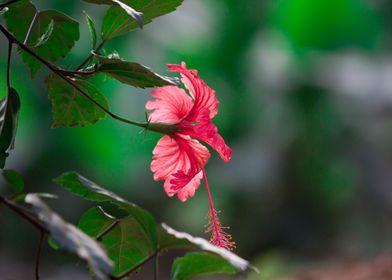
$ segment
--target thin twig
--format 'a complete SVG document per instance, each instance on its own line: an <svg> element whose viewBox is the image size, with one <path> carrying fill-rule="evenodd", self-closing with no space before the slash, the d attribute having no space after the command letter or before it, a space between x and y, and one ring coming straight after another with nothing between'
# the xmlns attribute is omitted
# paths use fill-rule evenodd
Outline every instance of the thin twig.
<svg viewBox="0 0 392 280"><path fill-rule="evenodd" d="M154 263L154 280L159 280L159 257L157 253L154 258L155 258Z"/></svg>
<svg viewBox="0 0 392 280"><path fill-rule="evenodd" d="M63 69L59 69L59 73L60 72L66 76L70 77L81 76L90 76L98 72L94 69L90 70L80 70L76 71Z"/></svg>
<svg viewBox="0 0 392 280"><path fill-rule="evenodd" d="M11 87L10 78L10 71L12 48L13 43L10 41L9 40L8 49L7 66L6 80L8 92Z"/></svg>
<svg viewBox="0 0 392 280"><path fill-rule="evenodd" d="M140 127L146 128L147 124L126 119L112 112L106 108L94 99L85 91L81 88L72 80L63 74L61 72L59 68L53 64L43 58L37 54L29 47L24 44L20 41L2 25L0 23L0 30L9 40L17 45L22 49L38 60L58 76L70 85L79 92L92 103L95 105L114 119L126 123Z"/></svg>
<svg viewBox="0 0 392 280"><path fill-rule="evenodd" d="M45 233L49 233L49 230L40 222L33 216L29 210L9 200L2 196L0 196L0 202L1 202L9 208L28 221L34 226Z"/></svg>
<svg viewBox="0 0 392 280"><path fill-rule="evenodd" d="M130 269L117 276L111 275L110 278L112 280L118 280L123 278L129 275L134 272L157 255L159 251L159 249L156 249L154 252L141 261L141 262Z"/></svg>
<svg viewBox="0 0 392 280"><path fill-rule="evenodd" d="M96 237L95 239L99 241L102 238L110 231L119 223L119 220L115 220Z"/></svg>
<svg viewBox="0 0 392 280"><path fill-rule="evenodd" d="M31 35L32 31L33 28L37 20L39 14L39 10L38 12L37 10L31 22L27 33L24 40L23 44L27 45Z"/></svg>
<svg viewBox="0 0 392 280"><path fill-rule="evenodd" d="M106 40L102 40L100 44L92 51L90 53L86 58L76 69L76 71L80 70L81 69L93 58L93 54L94 52L98 52L104 45L107 41Z"/></svg>
<svg viewBox="0 0 392 280"><path fill-rule="evenodd" d="M36 280L39 280L40 278L39 268L40 262L40 257L43 245L43 243L45 236L45 234L41 229L40 234L40 238L37 252L36 256L35 265L35 276Z"/></svg>
<svg viewBox="0 0 392 280"><path fill-rule="evenodd" d="M11 0L5 3L0 4L0 10L1 10L6 7L14 3L21 1L22 0Z"/></svg>

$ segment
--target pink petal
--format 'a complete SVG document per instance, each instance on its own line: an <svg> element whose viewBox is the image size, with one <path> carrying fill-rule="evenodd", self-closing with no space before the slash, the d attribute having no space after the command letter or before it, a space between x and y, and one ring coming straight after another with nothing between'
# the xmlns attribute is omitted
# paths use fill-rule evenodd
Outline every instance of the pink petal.
<svg viewBox="0 0 392 280"><path fill-rule="evenodd" d="M209 117L209 113L207 109L205 109L200 111L200 113L196 121L198 124L194 125L192 130L188 129L181 131L181 133L191 136L203 141L208 144L217 151L224 162L230 162L231 158L232 149L226 145L223 138L219 135L218 130Z"/></svg>
<svg viewBox="0 0 392 280"><path fill-rule="evenodd" d="M218 112L217 108L219 103L216 97L215 91L206 85L204 81L199 78L197 71L192 69L188 70L184 62L180 65L174 64L169 64L168 67L171 71L173 71L181 73L182 81L187 89L188 89L194 100L194 105L189 115L185 118L191 122L195 121L197 117L202 109L209 109L209 117L213 118Z"/></svg>
<svg viewBox="0 0 392 280"><path fill-rule="evenodd" d="M188 114L191 110L193 103L191 99L184 90L174 86L166 86L155 89L150 95L157 99L151 100L146 103L146 110L154 110L149 117L151 122L172 123L176 123Z"/></svg>
<svg viewBox="0 0 392 280"><path fill-rule="evenodd" d="M188 197L193 197L197 188L199 187L201 178L202 178L202 171L198 172L200 173L194 174L193 173L193 177L185 175L182 179L181 177L179 180L180 184L179 183L175 181L179 179L177 178L174 177L176 176L172 176L167 179L164 184L164 189L168 196L174 196L176 193L179 199L179 200L183 202L187 200Z"/></svg>
<svg viewBox="0 0 392 280"><path fill-rule="evenodd" d="M175 133L173 138L166 135L159 140L153 151L153 160L151 164L151 169L154 174L154 180L165 180L164 188L168 196L172 196L176 193L181 201L185 201L188 196L193 196L195 191L199 185L201 176L199 174L201 169L207 162L210 156L208 149L202 145L196 140L192 139L188 136Z"/></svg>

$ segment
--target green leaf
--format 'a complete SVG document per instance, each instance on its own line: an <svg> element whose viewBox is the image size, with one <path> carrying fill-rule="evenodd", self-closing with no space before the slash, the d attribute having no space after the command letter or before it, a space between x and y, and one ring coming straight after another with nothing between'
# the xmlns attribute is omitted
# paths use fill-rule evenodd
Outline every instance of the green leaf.
<svg viewBox="0 0 392 280"><path fill-rule="evenodd" d="M84 11L83 12L85 15L86 20L89 30L91 38L92 45L92 49L95 49L97 41L97 37L95 25L90 16Z"/></svg>
<svg viewBox="0 0 392 280"><path fill-rule="evenodd" d="M18 193L22 193L24 189L24 179L22 175L21 175L17 172L13 170L3 170L2 174L7 183L11 186L14 192L18 194Z"/></svg>
<svg viewBox="0 0 392 280"><path fill-rule="evenodd" d="M39 37L37 41L32 47L32 48L36 48L47 43L48 39L49 39L53 32L54 26L54 22L55 21L51 20L45 32Z"/></svg>
<svg viewBox="0 0 392 280"><path fill-rule="evenodd" d="M133 19L129 18L129 15L123 9L119 7L113 6L108 11L104 17L102 28L102 39L106 41L114 37L119 36L125 34L134 29L138 27L137 23ZM143 14L143 21L145 25L151 22L155 18L174 11L178 6L182 4L183 0L141 0L137 1L127 0L122 1L127 5L131 5L135 9Z"/></svg>
<svg viewBox="0 0 392 280"><path fill-rule="evenodd" d="M97 69L98 72L104 73L121 82L132 86L141 88L152 87L158 87L168 85L178 85L178 79L159 75L151 71L149 68L134 62L130 62L122 60L113 56L105 57L95 54L94 55L98 58L99 62Z"/></svg>
<svg viewBox="0 0 392 280"><path fill-rule="evenodd" d="M99 243L71 224L67 223L63 218L52 210L35 194L26 194L25 202L33 206L33 210L37 216L45 225L54 241L59 244L60 248L76 254L87 262L93 271L96 277L100 279L105 279L105 276L110 275L113 265L111 261L107 256L104 250Z"/></svg>
<svg viewBox="0 0 392 280"><path fill-rule="evenodd" d="M14 148L14 144L18 122L18 115L20 108L20 99L18 94L14 88L9 88L7 97L6 97L0 101L0 168L4 168L5 164L5 161L9 154L9 151Z"/></svg>
<svg viewBox="0 0 392 280"><path fill-rule="evenodd" d="M107 116L105 112L90 101L77 90L55 74L49 75L45 81L49 94L49 98L52 103L53 123L52 127L69 126L85 126L93 124ZM86 81L81 80L77 80L73 83L91 96L91 97L105 108L108 108L108 103L105 97L91 84Z"/></svg>
<svg viewBox="0 0 392 280"><path fill-rule="evenodd" d="M113 0L83 0L86 2L98 4L115 5L117 5L121 8L130 16L136 21L140 28L142 28L143 24L143 13L141 13L137 11L128 5L123 2L125 1Z"/></svg>
<svg viewBox="0 0 392 280"><path fill-rule="evenodd" d="M177 247L190 248L196 248L213 253L219 256L231 264L236 270L240 271L244 271L250 268L255 269L250 266L249 262L241 258L232 252L222 248L212 245L206 240L202 238L198 237L194 237L189 234L184 232L180 232L175 230L163 223L162 222L161 226L164 231L160 231L160 243L161 241L160 248L165 249ZM177 242L173 242L173 237L179 241ZM172 239L167 239L170 237Z"/></svg>
<svg viewBox="0 0 392 280"><path fill-rule="evenodd" d="M185 280L190 279L196 276L205 275L217 274L219 273L234 274L238 271L229 263L225 260L218 256L210 253L204 252L192 252L188 253L182 257L175 260L172 267L171 276L171 280Z"/></svg>
<svg viewBox="0 0 392 280"><path fill-rule="evenodd" d="M132 268L137 265L154 252L157 248L151 242L149 236L147 236L143 228L135 218L131 216L116 220L109 216L97 207L95 207L87 211L81 218L79 222L79 228L94 238L100 237L101 242L107 250L108 255L115 264L113 272L114 275L118 275Z"/></svg>
<svg viewBox="0 0 392 280"><path fill-rule="evenodd" d="M31 23L36 13L37 15L28 43L36 53L45 59L54 62L61 58L65 57L73 47L75 42L79 39L79 26L78 22L64 14L57 11L48 10L46 11L38 11L31 1L23 4L10 6L8 12L4 14L7 24L8 29L21 41L24 41ZM41 63L26 52L22 51L22 59L27 64L30 69L33 78L42 66ZM41 37L47 33L48 27L53 20L53 29L50 36L44 44L36 46L31 42L38 42Z"/></svg>
<svg viewBox="0 0 392 280"><path fill-rule="evenodd" d="M88 235L96 239L108 228L116 221L116 219L107 214L99 207L93 207L87 211L83 214L79 221L78 227L84 231Z"/></svg>
<svg viewBox="0 0 392 280"><path fill-rule="evenodd" d="M75 172L67 172L54 179L54 182L70 191L70 192L87 200L99 202L109 202L119 207L124 210L140 224L146 236L147 236L155 249L157 246L157 231L156 233L157 224L151 214L138 206L125 200L117 195L99 186L93 182L87 179Z"/></svg>

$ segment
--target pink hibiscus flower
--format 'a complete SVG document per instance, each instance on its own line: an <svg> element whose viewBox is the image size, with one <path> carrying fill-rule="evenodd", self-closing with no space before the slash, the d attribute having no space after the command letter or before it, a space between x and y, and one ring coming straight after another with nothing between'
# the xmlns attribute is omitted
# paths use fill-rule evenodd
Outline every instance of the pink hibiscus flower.
<svg viewBox="0 0 392 280"><path fill-rule="evenodd" d="M189 96L183 89L173 86L164 86L155 90L150 94L156 99L147 102L146 109L153 110L149 117L148 129L165 134L158 142L153 152L153 160L151 164L151 169L154 174L154 180L164 180L164 190L169 197L176 195L183 202L194 195L200 184L201 179L204 179L210 206L209 213L209 222L206 230L212 232L210 243L230 250L234 245L229 235L225 233L217 216L217 212L214 207L204 167L210 158L210 154L207 148L199 143L198 139L208 144L217 151L224 162L230 161L232 150L226 144L211 120L218 112L217 108L219 103L213 90L209 87L199 77L196 70L188 70L184 62L180 65L172 64L168 65L169 71L179 72L183 76L181 80L189 92Z"/></svg>

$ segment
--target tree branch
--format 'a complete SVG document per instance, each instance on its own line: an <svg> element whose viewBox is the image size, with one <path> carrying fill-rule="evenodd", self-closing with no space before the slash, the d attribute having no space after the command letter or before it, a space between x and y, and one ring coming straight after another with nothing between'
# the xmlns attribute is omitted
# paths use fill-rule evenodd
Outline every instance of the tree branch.
<svg viewBox="0 0 392 280"><path fill-rule="evenodd" d="M18 45L21 49L25 51L38 60L58 76L70 85L91 102L114 119L122 122L144 128L148 127L146 123L139 122L126 119L112 112L106 108L90 96L87 92L82 89L69 78L63 74L61 70L56 66L50 62L46 60L37 54L29 47L24 44L20 41L2 25L0 23L0 31L7 37L9 41Z"/></svg>

